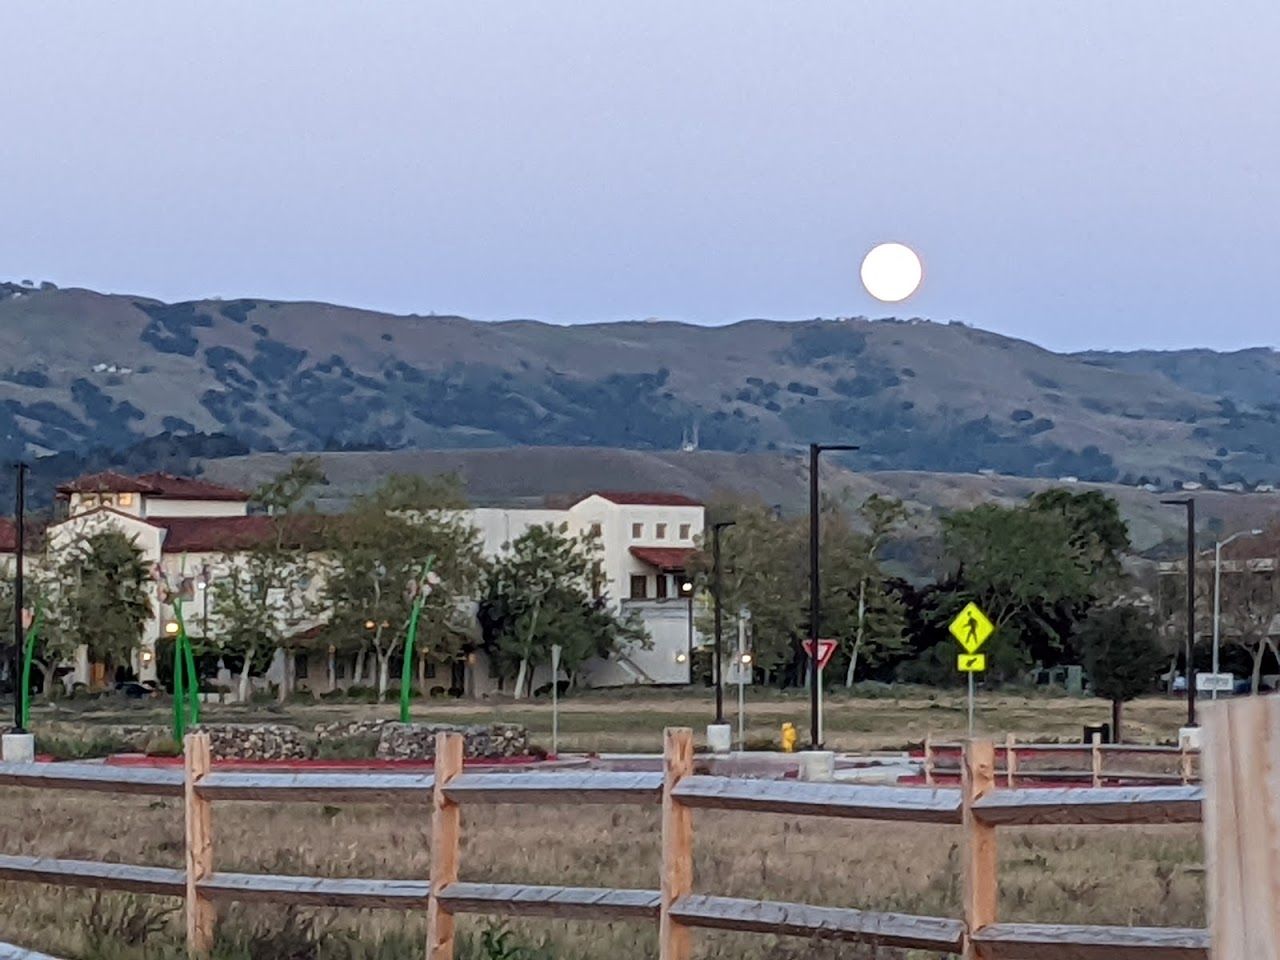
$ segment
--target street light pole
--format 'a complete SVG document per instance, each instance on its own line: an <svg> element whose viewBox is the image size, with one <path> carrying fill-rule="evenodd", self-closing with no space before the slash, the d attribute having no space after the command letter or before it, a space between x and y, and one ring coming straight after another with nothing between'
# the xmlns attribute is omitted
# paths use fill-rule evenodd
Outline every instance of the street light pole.
<svg viewBox="0 0 1280 960"><path fill-rule="evenodd" d="M688 631L685 663L687 667L688 677L687 682L691 683L693 678L692 673L694 621L694 609L693 605L694 585L687 573L681 578L680 591L687 597L687 625Z"/></svg>
<svg viewBox="0 0 1280 960"><path fill-rule="evenodd" d="M1187 598L1185 653L1186 666L1187 708L1187 727L1196 727L1196 690L1193 659L1194 652L1195 610L1195 502L1194 497L1161 500L1164 505L1176 505L1185 507L1187 528L1186 535L1186 551L1187 557L1186 586Z"/></svg>
<svg viewBox="0 0 1280 960"><path fill-rule="evenodd" d="M23 612L24 606L25 500L25 482L28 465L20 461L16 465L15 518L16 527L14 587L14 652L11 666L14 696L14 733L24 733L22 710L25 693L22 689L22 674L21 663L23 655L24 635Z"/></svg>
<svg viewBox="0 0 1280 960"><path fill-rule="evenodd" d="M809 448L809 511L810 611L810 701L811 749L817 750L821 747L820 730L821 718L820 714L819 625L820 618L819 527L819 480L818 471L820 454L825 451L853 451L859 449L856 445L821 444L810 443Z"/></svg>
<svg viewBox="0 0 1280 960"><path fill-rule="evenodd" d="M735 520L717 522L713 524L714 601L714 646L715 724L724 724L723 705L722 664L723 659L722 642L722 573L720 536L722 529L735 525Z"/></svg>
<svg viewBox="0 0 1280 960"><path fill-rule="evenodd" d="M1220 629L1221 569L1221 556L1223 548L1239 538L1249 536L1260 536L1263 532L1260 528L1247 531L1240 531L1226 538L1215 543L1214 567L1213 616L1213 632L1212 671L1215 676L1215 685L1210 697L1215 701L1218 697L1218 690L1216 684L1216 677L1219 673Z"/></svg>

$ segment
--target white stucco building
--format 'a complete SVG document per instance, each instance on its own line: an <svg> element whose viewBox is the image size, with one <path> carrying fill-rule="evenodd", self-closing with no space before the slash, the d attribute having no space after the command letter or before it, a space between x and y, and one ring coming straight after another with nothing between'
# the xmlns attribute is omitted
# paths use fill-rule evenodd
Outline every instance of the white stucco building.
<svg viewBox="0 0 1280 960"><path fill-rule="evenodd" d="M471 512L472 522L480 530L486 555L495 556L532 526L565 524L570 533L596 532L601 546L600 588L620 613L637 613L651 641L647 648L636 646L609 660L593 661L584 671L584 679L590 686L616 686L634 684L685 684L691 681L691 651L699 642L694 630L691 591L681 589L686 568L705 526L705 508L701 503L677 493L595 492L562 509L477 508Z"/></svg>
<svg viewBox="0 0 1280 960"><path fill-rule="evenodd" d="M597 589L621 614L636 613L648 635L648 642L623 651L615 658L590 662L581 679L593 686L689 683L692 651L701 641L694 632L692 591L683 589L685 570L703 532L705 511L701 503L679 494L598 492L581 497L564 508L514 509L487 507L467 511L467 518L478 529L486 555L499 556L523 532L537 525L565 525L571 533L596 532L601 548ZM132 476L106 472L80 478L57 489L65 516L47 528L43 550L32 550L31 561L54 564L70 543L101 528L121 531L132 539L148 565L158 565L171 585L190 577L197 592L185 606L187 630L194 637L216 634L216 614L208 585L233 563L237 552L274 535L276 528L270 517L248 513L249 494L208 482L160 473ZM152 610L131 668L141 681L156 679L156 643L173 625L174 609L152 593ZM354 675L353 665L322 651L299 652L294 665L299 686L318 686L327 680L344 686ZM498 686L482 653L477 652L456 664L451 676L439 676L440 685L480 696ZM73 681L96 686L113 682L101 665L90 664L83 649L73 665ZM284 625L303 636L316 625L303 615L293 613ZM0 528L0 553L12 553L13 527ZM312 580L299 586L313 598L322 585ZM535 687L551 681L545 664L535 679ZM278 678L283 665L279 656L267 678ZM435 666L427 676L437 680Z"/></svg>

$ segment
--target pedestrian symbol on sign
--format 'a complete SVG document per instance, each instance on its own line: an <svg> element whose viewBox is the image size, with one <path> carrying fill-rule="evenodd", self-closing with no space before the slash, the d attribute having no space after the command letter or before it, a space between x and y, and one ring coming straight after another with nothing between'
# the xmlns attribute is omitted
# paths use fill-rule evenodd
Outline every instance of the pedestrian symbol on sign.
<svg viewBox="0 0 1280 960"><path fill-rule="evenodd" d="M967 653L976 653L991 635L995 628L991 622L977 605L970 601L951 622L949 626L950 633Z"/></svg>

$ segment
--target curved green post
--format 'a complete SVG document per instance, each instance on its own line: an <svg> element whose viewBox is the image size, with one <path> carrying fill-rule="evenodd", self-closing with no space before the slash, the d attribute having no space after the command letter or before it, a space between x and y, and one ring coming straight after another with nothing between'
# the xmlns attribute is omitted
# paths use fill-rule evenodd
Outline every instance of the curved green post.
<svg viewBox="0 0 1280 960"><path fill-rule="evenodd" d="M178 743L182 743L185 732L185 718L184 665L182 657L182 647L180 635L175 635L174 640L173 663L173 738Z"/></svg>
<svg viewBox="0 0 1280 960"><path fill-rule="evenodd" d="M400 689L400 723L410 723L410 708L413 672L413 653L421 613L429 587L425 581L434 564L434 557L430 557L424 564L420 575L421 579L415 594L407 630L403 656Z"/></svg>
<svg viewBox="0 0 1280 960"><path fill-rule="evenodd" d="M22 703L21 714L23 729L29 729L30 711L30 677L35 645L39 630L42 623L43 613L41 606L37 603L32 624L26 635L24 647L21 688Z"/></svg>

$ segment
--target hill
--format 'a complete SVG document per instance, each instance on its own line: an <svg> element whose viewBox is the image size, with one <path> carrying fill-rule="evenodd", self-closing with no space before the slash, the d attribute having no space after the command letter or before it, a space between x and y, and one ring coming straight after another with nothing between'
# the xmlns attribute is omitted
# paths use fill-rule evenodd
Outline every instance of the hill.
<svg viewBox="0 0 1280 960"><path fill-rule="evenodd" d="M692 453L544 447L495 450L398 451L365 453L337 452L318 454L328 482L317 500L323 511L341 510L352 496L371 490L388 474L457 474L474 504L523 504L599 489L659 490L683 493L710 502L729 497L756 499L794 514L807 510L807 467L803 457L774 454L735 454L701 451ZM914 533L898 546L906 566L916 572L928 566L932 541L941 514L987 502L1018 504L1036 492L1058 485L1056 481L1015 477L897 471L853 472L834 463L823 466L823 494L848 497L855 505L874 493L902 498L909 510ZM1167 543L1183 543L1183 512L1160 504L1160 496L1127 485L1078 483L1071 489L1097 489L1117 499L1137 550L1145 552ZM1247 529L1269 523L1280 507L1280 494L1201 491L1196 498L1203 528L1211 532ZM249 489L286 469L293 455L267 453L213 459L203 462L203 475L217 482Z"/></svg>
<svg viewBox="0 0 1280 960"><path fill-rule="evenodd" d="M1145 355L1065 355L959 324L885 320L748 321L715 328L673 323L617 323L563 327L528 321L485 323L457 317L396 316L326 304L243 299L166 303L143 297L0 284L0 350L11 360L0 372L0 457L126 449L157 435L217 434L251 451L578 446L672 451L696 431L702 449L756 453L793 450L812 439L854 440L864 448L847 462L860 470L997 471L1021 476L1168 482L1179 479L1275 481L1280 446L1275 409L1261 403L1262 386L1250 386L1248 403L1214 395L1219 379L1194 375L1195 364L1148 361Z"/></svg>

